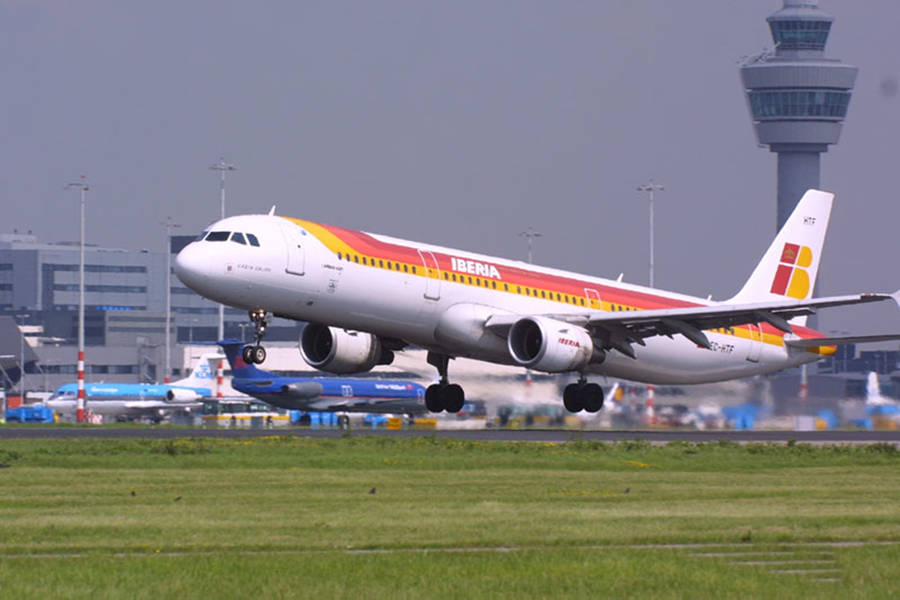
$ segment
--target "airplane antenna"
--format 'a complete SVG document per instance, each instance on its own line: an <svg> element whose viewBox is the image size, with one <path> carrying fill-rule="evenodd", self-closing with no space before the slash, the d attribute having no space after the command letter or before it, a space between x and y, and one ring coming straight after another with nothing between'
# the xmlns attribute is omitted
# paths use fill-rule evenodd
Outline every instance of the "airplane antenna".
<svg viewBox="0 0 900 600"><path fill-rule="evenodd" d="M273 216L275 215L276 205L273 205L268 213L269 216Z"/></svg>

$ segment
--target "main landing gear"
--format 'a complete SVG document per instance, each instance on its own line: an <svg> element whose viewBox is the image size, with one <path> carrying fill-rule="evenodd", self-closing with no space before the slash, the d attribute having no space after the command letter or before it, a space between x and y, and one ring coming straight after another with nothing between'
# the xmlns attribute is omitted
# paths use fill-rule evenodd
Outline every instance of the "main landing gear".
<svg viewBox="0 0 900 600"><path fill-rule="evenodd" d="M249 317L254 326L255 340L255 345L248 345L243 348L242 357L247 364L262 364L265 360L267 355L265 348L260 344L265 333L268 323L269 317L264 309L255 309L249 312Z"/></svg>
<svg viewBox="0 0 900 600"><path fill-rule="evenodd" d="M437 368L440 376L440 382L432 385L426 389L425 402L429 411L438 413L445 410L449 413L456 413L461 410L465 402L465 396L463 388L457 384L449 384L447 374L449 356L429 352L427 356L427 362Z"/></svg>
<svg viewBox="0 0 900 600"><path fill-rule="evenodd" d="M565 387L563 398L564 405L567 410L574 413L583 410L593 414L602 408L604 401L604 393L602 387L595 383L588 383L583 375L582 375L577 383L570 384Z"/></svg>

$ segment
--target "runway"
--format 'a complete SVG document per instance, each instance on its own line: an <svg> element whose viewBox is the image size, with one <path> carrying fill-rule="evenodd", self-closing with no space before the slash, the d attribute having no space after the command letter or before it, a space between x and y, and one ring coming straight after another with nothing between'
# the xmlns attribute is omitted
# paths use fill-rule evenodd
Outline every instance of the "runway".
<svg viewBox="0 0 900 600"><path fill-rule="evenodd" d="M900 446L900 431L827 430L815 431L750 430L746 431L720 430L711 431L681 430L598 430L520 429L440 430L406 429L394 431L359 427L348 430L297 428L249 429L148 427L90 427L16 426L12 427L0 427L0 439L81 438L145 438L164 439L187 438L245 438L287 435L314 438L339 438L347 436L393 436L406 437L421 436L478 441L532 442L559 443L578 441L616 442L638 440L654 443L684 442L703 443L726 441L738 443L786 443L791 442L817 444L862 444L885 443Z"/></svg>

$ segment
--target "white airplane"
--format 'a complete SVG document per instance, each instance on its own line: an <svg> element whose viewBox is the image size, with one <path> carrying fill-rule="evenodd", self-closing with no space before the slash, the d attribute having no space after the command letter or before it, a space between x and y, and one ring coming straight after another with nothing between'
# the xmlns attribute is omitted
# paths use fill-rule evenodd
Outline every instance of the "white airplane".
<svg viewBox="0 0 900 600"><path fill-rule="evenodd" d="M217 353L205 353L198 358L189 377L167 384L104 383L85 383L85 408L93 413L107 417L120 417L124 418L149 417L158 418L169 412L177 410L193 410L202 406L199 399L212 396L217 365L226 357ZM71 383L60 386L44 404L62 415L75 415L77 406L77 383Z"/></svg>
<svg viewBox="0 0 900 600"><path fill-rule="evenodd" d="M821 308L894 299L900 305L900 292L811 298L833 200L832 193L809 189L738 295L721 302L503 259L300 220L268 214L229 217L213 224L177 255L175 271L185 285L211 300L248 310L256 331L256 344L245 349L246 362L263 363L266 351L260 344L270 314L308 322L300 336L300 354L313 367L334 373L361 372L392 361L394 351L413 345L427 349L427 362L437 368L441 381L427 388L426 399L428 410L457 412L466 400L461 386L448 382L448 361L455 357L466 357L552 373L578 372L581 379L565 388L563 401L567 410L597 412L604 402L603 389L585 378L590 373L654 384L684 384L720 381L791 368L833 354L837 343L898 339L900 335L831 338L805 327L806 317Z"/></svg>

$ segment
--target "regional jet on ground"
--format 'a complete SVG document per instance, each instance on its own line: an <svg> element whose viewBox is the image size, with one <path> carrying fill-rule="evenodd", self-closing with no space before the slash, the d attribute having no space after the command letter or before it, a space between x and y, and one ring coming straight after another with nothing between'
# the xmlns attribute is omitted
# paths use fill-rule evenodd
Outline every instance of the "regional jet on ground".
<svg viewBox="0 0 900 600"><path fill-rule="evenodd" d="M129 418L144 417L158 418L172 411L181 410L191 410L201 408L200 398L212 396L215 371L218 364L223 358L222 354L208 353L199 357L190 376L184 379L168 384L89 383L85 384L85 408L95 414L111 417ZM77 399L77 383L70 383L59 387L51 397L45 402L46 406L64 415L75 415Z"/></svg>
<svg viewBox="0 0 900 600"><path fill-rule="evenodd" d="M270 314L308 322L300 337L300 353L311 366L334 373L361 372L391 361L395 350L414 345L428 349L428 362L437 368L441 381L427 388L426 404L431 411L457 412L466 400L461 386L449 383L448 364L452 357L467 357L548 372L577 372L581 379L565 388L563 400L567 410L597 412L604 402L602 387L585 379L588 373L657 384L682 384L712 382L777 371L815 361L832 353L843 338L829 338L805 326L807 316L822 308L894 299L900 304L900 292L811 298L833 200L832 193L809 189L742 289L731 299L720 302L503 259L274 215L240 215L217 221L178 254L175 271L185 285L207 298L248 311L256 333L256 345L245 350L247 362L263 363L266 351L260 344ZM848 338L856 342L898 338L893 335Z"/></svg>
<svg viewBox="0 0 900 600"><path fill-rule="evenodd" d="M425 387L415 382L386 379L334 378L318 377L283 377L257 368L244 360L242 351L246 346L240 340L223 340L218 343L224 350L232 371L232 387L239 392L255 397L280 408L310 411L421 414L427 410L424 404Z"/></svg>

